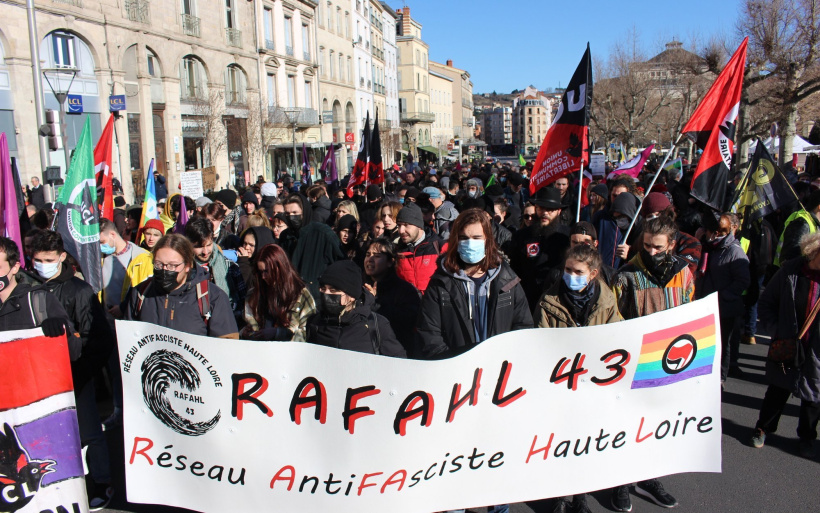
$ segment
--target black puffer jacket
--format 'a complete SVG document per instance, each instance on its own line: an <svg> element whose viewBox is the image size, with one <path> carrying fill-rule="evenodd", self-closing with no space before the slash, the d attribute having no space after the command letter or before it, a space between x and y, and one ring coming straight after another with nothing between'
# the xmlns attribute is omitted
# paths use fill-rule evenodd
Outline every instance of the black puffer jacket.
<svg viewBox="0 0 820 513"><path fill-rule="evenodd" d="M187 282L177 289L167 294L156 289L153 280L145 291L143 304L138 307L142 286L131 288L122 309L125 320L143 321L187 333L213 337L238 338L238 329L227 294L214 284L208 286L208 300L210 317L207 323L203 317L197 297L197 282L208 282L208 275L202 267L196 266L189 273Z"/></svg>
<svg viewBox="0 0 820 513"><path fill-rule="evenodd" d="M416 340L416 358L439 359L459 354L477 345L473 321L470 316L469 297L463 281L458 279L440 267L431 279L422 301L417 327ZM492 279L487 300L487 338L514 330L532 328L533 324L532 314L519 278L506 263L502 262L497 274Z"/></svg>
<svg viewBox="0 0 820 513"><path fill-rule="evenodd" d="M71 363L75 391L79 391L105 364L115 346L115 334L107 320L105 312L91 286L77 277L71 267L63 263L60 274L47 282L35 273L26 272L26 280L33 284L39 285L57 298L65 310L82 342L82 352L80 358Z"/></svg>
<svg viewBox="0 0 820 513"><path fill-rule="evenodd" d="M306 338L309 343L364 353L375 354L374 344L379 347L379 354L396 357L405 358L407 353L397 339L389 322L386 318L374 312L375 300L372 294L364 292L353 310L344 313L338 318L328 316L321 312L314 315L308 320ZM378 332L377 337L374 341L374 327L371 316L375 316Z"/></svg>
<svg viewBox="0 0 820 513"><path fill-rule="evenodd" d="M378 313L388 319L399 340L409 356L413 358L415 324L417 319L421 301L419 292L409 283L398 277L394 270L391 270L387 276L376 286L377 292L375 300L375 308Z"/></svg>

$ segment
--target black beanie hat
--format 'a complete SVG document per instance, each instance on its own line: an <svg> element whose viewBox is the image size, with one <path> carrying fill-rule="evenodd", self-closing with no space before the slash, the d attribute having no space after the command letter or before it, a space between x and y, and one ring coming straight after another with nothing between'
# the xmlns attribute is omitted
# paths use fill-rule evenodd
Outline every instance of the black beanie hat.
<svg viewBox="0 0 820 513"><path fill-rule="evenodd" d="M398 223L406 223L422 229L424 225L422 211L415 203L407 202L398 213L396 221Z"/></svg>
<svg viewBox="0 0 820 513"><path fill-rule="evenodd" d="M361 296L363 284L361 270L352 260L342 260L334 263L327 267L319 278L319 285L327 285L343 292L352 297L357 299Z"/></svg>
<svg viewBox="0 0 820 513"><path fill-rule="evenodd" d="M242 199L242 203L253 203L258 209L259 205L258 200L255 193L251 190L248 190L243 194Z"/></svg>
<svg viewBox="0 0 820 513"><path fill-rule="evenodd" d="M237 194L233 191L229 189L223 189L216 193L215 200L219 201L225 205L228 209L232 209L236 206Z"/></svg>

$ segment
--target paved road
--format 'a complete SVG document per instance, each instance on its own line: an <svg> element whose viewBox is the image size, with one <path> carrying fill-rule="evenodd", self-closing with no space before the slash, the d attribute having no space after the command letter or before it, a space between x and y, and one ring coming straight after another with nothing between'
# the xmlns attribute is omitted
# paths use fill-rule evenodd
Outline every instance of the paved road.
<svg viewBox="0 0 820 513"><path fill-rule="evenodd" d="M820 457L812 461L795 456L797 443L795 432L797 423L798 401L792 398L781 421L779 432L768 437L766 447L759 449L750 448L748 442L765 388L763 370L767 345L759 344L755 346L742 346L740 363L746 373L744 379L729 379L723 398L723 474L683 474L666 477L662 480L667 490L677 498L681 505L674 511L681 513L742 513L765 512L812 513L820 511ZM110 432L112 455L118 462L114 470L117 493L108 511L169 513L187 511L173 508L125 503L121 431ZM549 513L551 501L539 501L532 503L512 505L512 513ZM611 511L608 493L593 493L589 505L594 512ZM664 510L639 497L633 495L633 512L659 512Z"/></svg>

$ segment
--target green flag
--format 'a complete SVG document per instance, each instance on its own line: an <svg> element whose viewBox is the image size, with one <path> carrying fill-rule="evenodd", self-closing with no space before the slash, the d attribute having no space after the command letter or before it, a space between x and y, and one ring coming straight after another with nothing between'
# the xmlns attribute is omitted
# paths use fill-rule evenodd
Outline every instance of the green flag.
<svg viewBox="0 0 820 513"><path fill-rule="evenodd" d="M92 140L89 120L87 118L75 149L63 186L57 199L58 231L62 237L65 249L79 263L86 281L98 292L102 289L102 281L99 220Z"/></svg>
<svg viewBox="0 0 820 513"><path fill-rule="evenodd" d="M485 187L489 187L495 184L496 184L496 175L494 174L492 174L489 179Z"/></svg>
<svg viewBox="0 0 820 513"><path fill-rule="evenodd" d="M663 169L670 173L677 173L677 174L681 173L683 169L682 160L678 158L673 161L668 163Z"/></svg>
<svg viewBox="0 0 820 513"><path fill-rule="evenodd" d="M742 214L741 232L746 232L754 221L761 218L778 209L797 201L796 195L762 142L758 139L757 145L754 156L750 164L744 187L740 194L740 198L738 212Z"/></svg>
<svg viewBox="0 0 820 513"><path fill-rule="evenodd" d="M526 166L526 161L521 153L520 155L519 153L519 165L522 166Z"/></svg>

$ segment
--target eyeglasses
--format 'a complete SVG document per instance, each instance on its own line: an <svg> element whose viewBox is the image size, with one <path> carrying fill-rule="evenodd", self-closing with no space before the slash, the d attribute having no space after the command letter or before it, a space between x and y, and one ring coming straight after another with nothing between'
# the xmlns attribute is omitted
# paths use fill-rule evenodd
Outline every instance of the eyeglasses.
<svg viewBox="0 0 820 513"><path fill-rule="evenodd" d="M526 220L530 220L533 219L537 217L535 214L526 214L522 217Z"/></svg>
<svg viewBox="0 0 820 513"><path fill-rule="evenodd" d="M160 262L154 262L154 270L161 270L174 271L184 265L184 263L178 263L174 264L170 263L168 264L164 264Z"/></svg>

